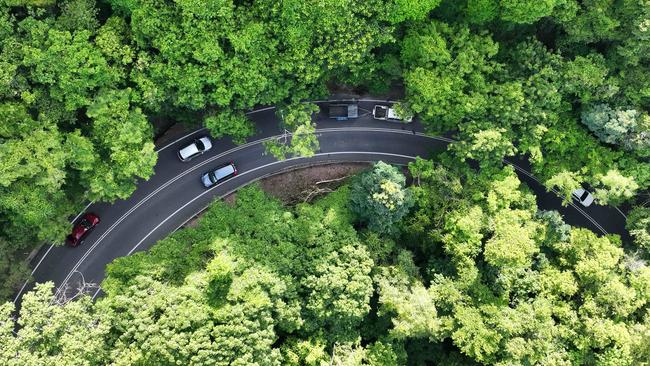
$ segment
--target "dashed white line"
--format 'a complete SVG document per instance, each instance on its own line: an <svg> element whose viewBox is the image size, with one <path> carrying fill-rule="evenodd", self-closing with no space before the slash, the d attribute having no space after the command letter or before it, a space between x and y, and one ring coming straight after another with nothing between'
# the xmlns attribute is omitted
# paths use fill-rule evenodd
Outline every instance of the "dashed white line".
<svg viewBox="0 0 650 366"><path fill-rule="evenodd" d="M152 197L175 181L204 165L234 151L275 138L283 135L277 135L266 138L250 142L232 149L206 160L201 163L194 166L168 181L146 197L133 207L112 225L91 247L77 263L57 290L57 293L70 278L72 273L78 269L81 264L101 241L118 225L136 209ZM336 128L316 130L316 133L351 131L386 132L413 135L434 139L450 143L455 141L446 137L430 136L419 132L382 128L347 127L345 128ZM178 212L208 192L208 190L187 203L158 225L129 252L130 254L157 229ZM156 151L161 151L196 133L205 130L204 128L193 131ZM581 209L572 204L577 210L604 233L607 233L598 223ZM541 184L536 178L526 171L519 167L511 163L507 162L518 170L527 175ZM239 175L241 176L273 164L277 164L282 162L275 162L250 170ZM399 156L407 158L414 158L405 155L385 153L377 153L375 154L390 156ZM273 109L276 107L267 107L258 110L247 112L250 114ZM358 100L366 102L390 102L392 101L372 100ZM34 270L35 271L43 260L51 248L51 246L37 265ZM25 284L14 301L16 301L24 289ZM343 154L347 152L327 153L329 154ZM331 101L314 101L314 103L323 102L333 102ZM287 160L301 159L299 158L292 158ZM370 152L364 152L366 155ZM326 153L316 154L321 155Z"/></svg>
<svg viewBox="0 0 650 366"><path fill-rule="evenodd" d="M73 268L58 287L56 294L58 295L64 286L85 260L91 253L112 231L116 227L128 217L133 212L158 193L182 177L207 164L224 156L245 148L262 143L269 140L283 136L281 135L277 135L250 142L236 147L209 158L181 173L169 180L145 197L132 207L109 227L91 246L77 262ZM377 132L403 134L411 135L413 133L406 131L393 129L371 128L366 128L360 127L358 128L333 128L316 130L315 133L348 132L354 131L363 132ZM421 134L418 136L435 139L444 140L444 138L432 137Z"/></svg>
<svg viewBox="0 0 650 366"><path fill-rule="evenodd" d="M34 276L33 275L39 267L40 265L43 261L46 256L47 256L54 246L54 244L50 244L49 248L47 250L44 254L40 259L31 272L30 276ZM28 280L24 282L24 283L14 299L13 303L16 303L19 298L26 287L28 285L30 281ZM93 202L89 202L70 222L70 223L74 223L88 208Z"/></svg>

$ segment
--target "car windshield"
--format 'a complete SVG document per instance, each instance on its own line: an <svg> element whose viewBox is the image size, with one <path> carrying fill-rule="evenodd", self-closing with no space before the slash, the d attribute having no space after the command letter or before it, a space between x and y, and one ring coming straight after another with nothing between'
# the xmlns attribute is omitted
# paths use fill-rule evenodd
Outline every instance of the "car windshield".
<svg viewBox="0 0 650 366"><path fill-rule="evenodd" d="M205 147L202 141L200 140L196 140L195 143L199 151L200 149L201 151L205 149Z"/></svg>
<svg viewBox="0 0 650 366"><path fill-rule="evenodd" d="M209 178L212 183L216 183L217 182L217 178L214 173L215 172L209 172L208 175Z"/></svg>
<svg viewBox="0 0 650 366"><path fill-rule="evenodd" d="M585 191L580 197L580 201L583 201L587 199L589 195L589 192Z"/></svg>
<svg viewBox="0 0 650 366"><path fill-rule="evenodd" d="M87 219L83 219L82 221L81 219L80 225L86 228L88 228L92 225L90 223Z"/></svg>

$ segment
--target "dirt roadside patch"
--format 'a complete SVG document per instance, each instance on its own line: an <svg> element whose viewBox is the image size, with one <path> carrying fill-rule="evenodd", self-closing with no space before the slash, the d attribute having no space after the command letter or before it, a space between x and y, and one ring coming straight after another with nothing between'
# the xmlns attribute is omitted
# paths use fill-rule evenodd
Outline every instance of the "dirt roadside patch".
<svg viewBox="0 0 650 366"><path fill-rule="evenodd" d="M371 167L371 163L328 163L326 164L304 167L285 171L263 179L259 181L260 186L265 192L278 199L283 203L287 205L294 205L303 202L308 202L313 200L318 197L331 192L346 182L348 178L358 173ZM195 227L200 219L201 213L198 214L182 227ZM224 197L224 201L229 204L233 204L236 200L237 192Z"/></svg>
<svg viewBox="0 0 650 366"><path fill-rule="evenodd" d="M272 196L277 198L286 205L293 205L302 202L309 202L321 195L328 193L345 183L347 179L363 170L367 169L372 165L367 163L342 163L338 164L330 164L307 167L283 173L266 178L260 181L260 185L263 190Z"/></svg>

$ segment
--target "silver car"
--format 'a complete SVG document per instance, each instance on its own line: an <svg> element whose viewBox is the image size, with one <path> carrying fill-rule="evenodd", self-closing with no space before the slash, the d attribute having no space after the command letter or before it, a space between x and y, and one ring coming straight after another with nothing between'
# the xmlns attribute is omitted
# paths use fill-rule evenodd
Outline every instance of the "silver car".
<svg viewBox="0 0 650 366"><path fill-rule="evenodd" d="M215 170L204 173L201 177L201 181L206 188L209 188L220 182L237 175L238 172L234 164L232 162L219 167Z"/></svg>
<svg viewBox="0 0 650 366"><path fill-rule="evenodd" d="M584 189L580 188L573 191L572 194L573 198L578 201L581 205L585 207L589 207L594 201L594 198L592 194L588 191Z"/></svg>
<svg viewBox="0 0 650 366"><path fill-rule="evenodd" d="M186 146L178 151L178 157L182 162L186 162L208 151L212 148L212 144L209 137L204 136L194 140L192 143Z"/></svg>

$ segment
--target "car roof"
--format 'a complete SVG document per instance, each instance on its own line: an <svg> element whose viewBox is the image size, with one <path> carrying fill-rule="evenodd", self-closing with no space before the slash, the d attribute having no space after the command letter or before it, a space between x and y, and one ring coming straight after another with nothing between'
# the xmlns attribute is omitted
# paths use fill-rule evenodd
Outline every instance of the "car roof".
<svg viewBox="0 0 650 366"><path fill-rule="evenodd" d="M199 152L197 147L195 143L193 141L191 144L185 147L180 150L180 153L183 158L186 158L193 155L198 153Z"/></svg>
<svg viewBox="0 0 650 366"><path fill-rule="evenodd" d="M74 226L72 231L69 236L75 239L76 240L80 239L87 230L81 223L79 223Z"/></svg>
<svg viewBox="0 0 650 366"><path fill-rule="evenodd" d="M234 168L233 164L229 164L227 165L222 167L216 170L215 171L214 173L217 179L222 179L234 173Z"/></svg>

